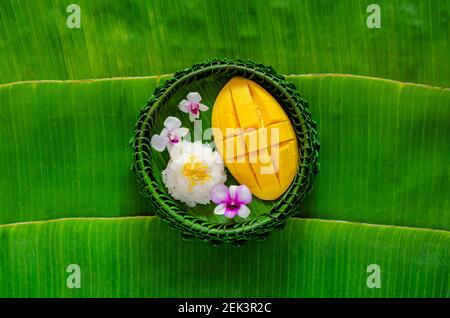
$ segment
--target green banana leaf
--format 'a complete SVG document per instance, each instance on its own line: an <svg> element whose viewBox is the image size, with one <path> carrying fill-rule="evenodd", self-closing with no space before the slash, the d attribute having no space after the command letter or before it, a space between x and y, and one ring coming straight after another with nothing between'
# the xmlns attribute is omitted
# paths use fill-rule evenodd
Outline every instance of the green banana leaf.
<svg viewBox="0 0 450 318"><path fill-rule="evenodd" d="M448 160L450 153L447 141L450 137L450 127L446 118L450 118L450 90L369 78L350 76L326 75L322 76L290 76L289 80L296 84L303 97L310 101L313 118L318 122L321 145L321 172L315 180L315 188L300 212L301 216L371 223L445 229L450 229L449 194L450 188ZM139 110L161 78L14 84L0 87L0 117L5 122L0 127L0 182L2 186L0 223L8 223L69 217L118 216L152 214L152 207L139 195L135 177L129 170L132 152L128 144ZM202 92L206 103L211 105L221 86L215 82L204 82L201 87L192 86ZM162 119L176 111L175 101L160 113Z"/></svg>
<svg viewBox="0 0 450 318"><path fill-rule="evenodd" d="M153 216L110 219L71 219L57 221L35 222L29 224L0 226L2 245L0 252L0 296L19 297L236 297L449 297L450 236L444 231L378 226L332 221L298 219L289 221L285 229L262 242L252 242L240 248L224 245L217 248L208 243L188 242L179 239L179 234ZM367 282L369 274L366 267L375 263L381 267L381 288L368 288ZM79 264L80 288L67 288L69 274L66 268L71 264Z"/></svg>
<svg viewBox="0 0 450 318"><path fill-rule="evenodd" d="M304 93L311 105L313 115L319 123L321 147L321 171L315 181L316 186L315 190L302 207L301 215L316 218L338 219L370 223L387 224L450 230L450 148L448 142L450 138L450 90L349 76L305 76L295 81L300 91Z"/></svg>
<svg viewBox="0 0 450 318"><path fill-rule="evenodd" d="M366 25L367 1L285 0L267 1L157 0L81 0L76 2L81 8L81 29L69 29L66 25L68 2L60 1L0 0L0 199L0 297L321 297L450 297L450 146L450 89L448 25L450 1L380 0L382 28L370 30ZM312 192L298 212L299 218L291 218L284 229L261 242L253 241L239 248L182 240L180 234L154 216L154 209L139 193L136 179L130 170L132 160L129 142L138 113L157 85L167 79L170 73L199 61L218 57L245 58L273 66L295 84L308 102L319 128L321 169ZM211 106L222 82L206 81L198 87L205 101ZM69 288L70 263L80 266L81 288ZM379 288L370 288L370 265L375 264L381 269ZM162 116L173 113L169 108L162 111Z"/></svg>
<svg viewBox="0 0 450 318"><path fill-rule="evenodd" d="M376 0L381 10L381 29L368 29L366 22L368 17L367 6L373 2L362 0L342 0L338 1L320 0L228 0L224 1L212 0L129 0L125 1L91 0L76 0L81 10L81 29L71 29L66 26L68 1L59 0L1 0L0 7L0 83L25 80L77 79L168 74L199 61L214 58L246 58L273 66L280 72L286 74L319 73L346 73L374 76L418 83L446 86L450 83L448 27L450 2L439 0Z"/></svg>

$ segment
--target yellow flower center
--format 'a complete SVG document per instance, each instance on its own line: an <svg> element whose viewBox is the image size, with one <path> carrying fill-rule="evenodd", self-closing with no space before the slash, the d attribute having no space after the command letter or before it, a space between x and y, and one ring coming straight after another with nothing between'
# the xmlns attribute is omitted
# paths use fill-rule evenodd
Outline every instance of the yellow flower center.
<svg viewBox="0 0 450 318"><path fill-rule="evenodd" d="M205 165L194 156L191 156L190 160L185 163L182 170L183 175L190 181L190 187L196 186L198 184L203 184L212 178L210 177L208 166Z"/></svg>

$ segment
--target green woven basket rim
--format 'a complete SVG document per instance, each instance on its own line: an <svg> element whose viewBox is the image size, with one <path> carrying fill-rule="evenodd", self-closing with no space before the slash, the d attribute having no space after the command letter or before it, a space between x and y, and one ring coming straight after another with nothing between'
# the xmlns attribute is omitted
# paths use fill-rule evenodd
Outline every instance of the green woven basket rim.
<svg viewBox="0 0 450 318"><path fill-rule="evenodd" d="M195 64L189 68L177 72L162 85L156 87L152 96L141 110L140 115L135 127L135 135L131 142L134 150L133 163L133 170L136 172L141 191L154 205L159 216L173 227L183 232L183 237L198 238L216 243L229 242L239 246L251 239L265 239L271 232L282 228L286 219L296 213L304 198L312 190L312 182L319 169L318 156L320 146L317 134L316 123L312 120L307 101L300 97L294 84L287 81L271 67L249 61L220 59ZM153 166L151 158L150 133L156 122L158 112L178 89L190 83L209 77L213 77L218 75L239 76L252 80L259 84L275 97L288 115L296 133L299 146L300 162L298 172L289 188L275 203L271 210L252 219L232 224L218 223L201 219L189 212L184 211L171 197L162 190L153 173L157 168Z"/></svg>

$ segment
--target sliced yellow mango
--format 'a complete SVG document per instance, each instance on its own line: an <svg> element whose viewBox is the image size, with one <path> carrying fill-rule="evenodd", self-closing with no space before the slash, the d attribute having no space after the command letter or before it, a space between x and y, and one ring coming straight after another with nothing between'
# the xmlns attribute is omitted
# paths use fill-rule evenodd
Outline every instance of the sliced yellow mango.
<svg viewBox="0 0 450 318"><path fill-rule="evenodd" d="M266 200L275 200L284 193L292 182L297 172L299 161L298 145L294 130L286 113L273 96L258 84L250 80L240 77L234 77L224 86L215 101L212 113L212 120L213 134L216 146L230 172L237 181L248 186L254 196Z"/></svg>

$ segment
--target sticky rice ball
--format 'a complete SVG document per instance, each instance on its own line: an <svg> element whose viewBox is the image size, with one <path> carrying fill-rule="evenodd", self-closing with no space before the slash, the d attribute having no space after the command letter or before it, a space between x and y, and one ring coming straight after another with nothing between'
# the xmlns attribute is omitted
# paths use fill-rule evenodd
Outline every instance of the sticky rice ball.
<svg viewBox="0 0 450 318"><path fill-rule="evenodd" d="M170 194L174 198L187 204L188 206L193 207L197 204L208 204L211 199L210 195L213 185L226 182L226 174L224 168L224 164L221 156L217 151L213 151L210 145L203 144L199 141L193 143L183 140L172 148L170 152L170 159L165 170L162 173L163 181Z"/></svg>

